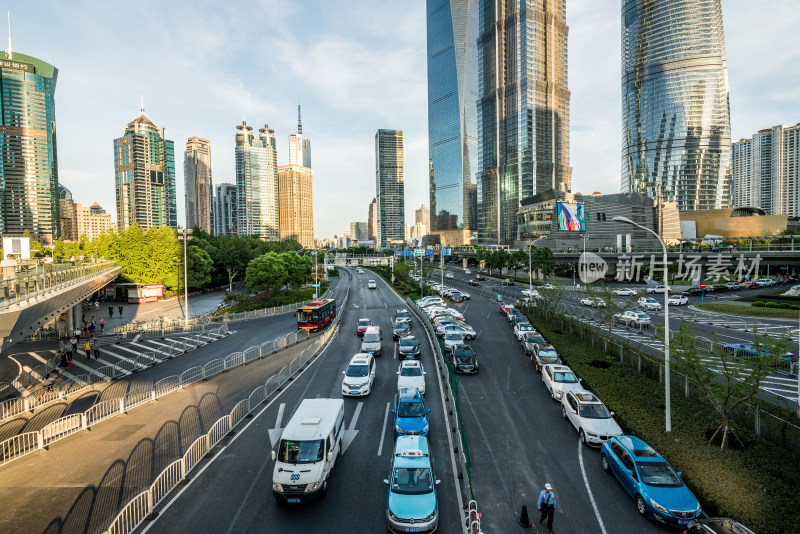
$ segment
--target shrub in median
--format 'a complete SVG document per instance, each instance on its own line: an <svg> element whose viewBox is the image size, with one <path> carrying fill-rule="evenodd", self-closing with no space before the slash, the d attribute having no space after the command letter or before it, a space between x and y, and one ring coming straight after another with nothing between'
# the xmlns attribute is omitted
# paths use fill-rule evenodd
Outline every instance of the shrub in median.
<svg viewBox="0 0 800 534"><path fill-rule="evenodd" d="M765 303L761 301L754 301L752 304L753 307L765 307Z"/></svg>
<svg viewBox="0 0 800 534"><path fill-rule="evenodd" d="M781 534L800 531L794 514L800 507L800 497L796 490L800 485L800 460L784 450L737 427L737 434L745 444L745 450L721 451L718 447L707 445L707 440L720 423L716 414L710 407L685 398L680 391L672 390L672 432L665 433L665 406L664 387L623 364L603 351L567 332L560 331L541 318L530 315L531 322L557 349L564 362L582 378L587 388L595 392L617 415L617 419L625 431L640 437L654 447L683 474L684 479L709 514L732 517L760 534Z"/></svg>

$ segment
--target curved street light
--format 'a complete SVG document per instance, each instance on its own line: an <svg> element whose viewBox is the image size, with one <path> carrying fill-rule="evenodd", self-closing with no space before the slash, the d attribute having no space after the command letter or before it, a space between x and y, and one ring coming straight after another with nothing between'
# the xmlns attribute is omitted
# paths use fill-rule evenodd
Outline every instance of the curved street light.
<svg viewBox="0 0 800 534"><path fill-rule="evenodd" d="M662 248L663 252L664 278L664 299L665 321L664 351L665 381L665 400L666 408L665 412L666 426L666 432L671 432L671 403L670 390L671 386L670 379L670 350L669 346L670 340L669 311L669 293L668 286L667 251L666 246L661 238L656 232L625 217L619 216L614 216L612 221L625 223L639 228L646 231L655 236Z"/></svg>

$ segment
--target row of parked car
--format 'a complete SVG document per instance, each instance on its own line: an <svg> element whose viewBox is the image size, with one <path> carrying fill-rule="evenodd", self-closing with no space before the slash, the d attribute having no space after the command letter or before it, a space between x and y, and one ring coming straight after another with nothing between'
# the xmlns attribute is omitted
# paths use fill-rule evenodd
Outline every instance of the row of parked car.
<svg viewBox="0 0 800 534"><path fill-rule="evenodd" d="M667 461L645 442L634 436L626 435L614 419L614 415L595 394L585 389L582 382L572 370L562 362L555 347L533 328L524 314L512 305L500 303L500 311L514 327L514 335L521 344L524 353L532 362L551 398L560 403L562 415L577 432L582 444L600 448L600 461L603 469L614 476L633 499L640 514L663 524L687 528L689 533L722 532L752 534L748 529L728 519L701 519L702 509L697 499L682 481L680 472L675 471ZM710 530L717 527L730 530Z"/></svg>

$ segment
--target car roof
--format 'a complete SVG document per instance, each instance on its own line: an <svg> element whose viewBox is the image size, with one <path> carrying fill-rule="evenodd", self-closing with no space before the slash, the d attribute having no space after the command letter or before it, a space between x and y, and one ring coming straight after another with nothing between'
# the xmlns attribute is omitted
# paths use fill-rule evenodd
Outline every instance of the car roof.
<svg viewBox="0 0 800 534"><path fill-rule="evenodd" d="M412 467L430 467L430 449L428 440L426 436L414 435L398 436L395 442L394 459L394 468Z"/></svg>
<svg viewBox="0 0 800 534"><path fill-rule="evenodd" d="M663 461L663 458L651 447L645 442L636 436L626 435L621 435L614 438L619 441L621 445L634 455L638 460L645 461Z"/></svg>
<svg viewBox="0 0 800 534"><path fill-rule="evenodd" d="M403 336L399 339L402 341L403 340L416 340L416 337L413 335L405 335L407 336Z"/></svg>
<svg viewBox="0 0 800 534"><path fill-rule="evenodd" d="M408 309L402 308L404 309L398 309L397 308L396 313L401 313L403 312L408 313Z"/></svg>
<svg viewBox="0 0 800 534"><path fill-rule="evenodd" d="M401 363L401 367L421 367L421 363L419 361L415 360L403 360Z"/></svg>
<svg viewBox="0 0 800 534"><path fill-rule="evenodd" d="M380 331L380 327L376 325L373 325L368 327L365 333L377 333Z"/></svg>
<svg viewBox="0 0 800 534"><path fill-rule="evenodd" d="M368 318L360 318L359 317L358 322L363 321L370 321L370 322L372 321Z"/></svg>
<svg viewBox="0 0 800 534"><path fill-rule="evenodd" d="M350 365L364 365L368 364L372 356L364 353L360 353L352 357L350 361Z"/></svg>
<svg viewBox="0 0 800 534"><path fill-rule="evenodd" d="M421 401L422 399L421 395L417 389L413 388L408 388L404 387L399 389L398 393L398 397L401 402L406 402Z"/></svg>
<svg viewBox="0 0 800 534"><path fill-rule="evenodd" d="M587 404L600 404L601 402L597 396L590 392L585 390L572 391L572 394L576 397L579 402Z"/></svg>

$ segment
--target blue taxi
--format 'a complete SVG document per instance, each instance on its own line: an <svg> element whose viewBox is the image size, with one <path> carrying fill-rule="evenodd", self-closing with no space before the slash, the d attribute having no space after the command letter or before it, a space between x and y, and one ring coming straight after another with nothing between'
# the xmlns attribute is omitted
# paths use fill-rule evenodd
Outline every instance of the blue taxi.
<svg viewBox="0 0 800 534"><path fill-rule="evenodd" d="M435 478L428 440L425 436L399 436L396 440L389 477L383 481L389 486L386 514L388 531L395 533L421 532L428 533L435 532L438 526L438 504L435 486L441 482Z"/></svg>
<svg viewBox="0 0 800 534"><path fill-rule="evenodd" d="M428 415L430 411L425 405L424 399L417 389L404 387L399 389L398 393L395 396L393 409L391 411L394 417L394 436L411 435L427 435L429 432L429 424Z"/></svg>

